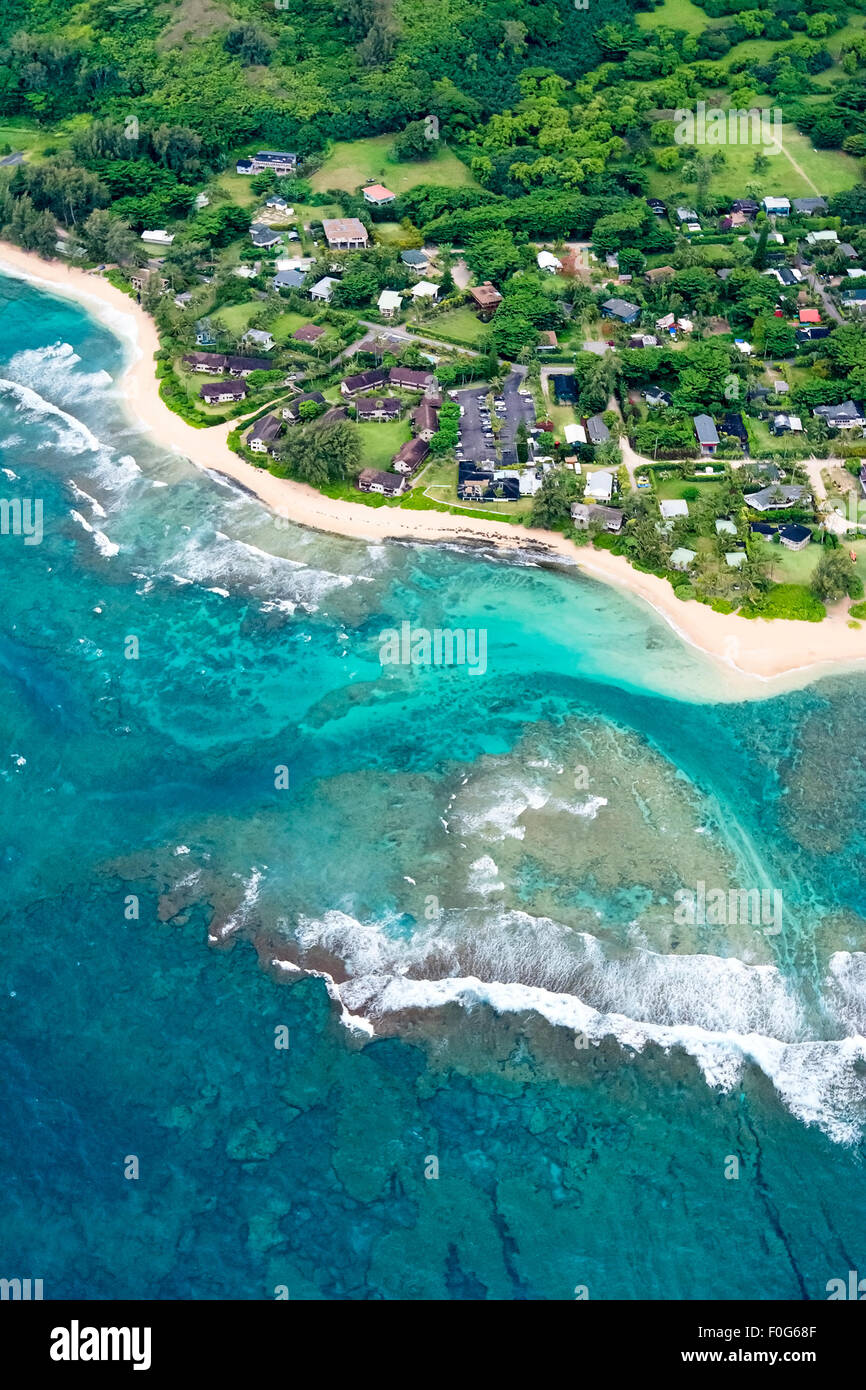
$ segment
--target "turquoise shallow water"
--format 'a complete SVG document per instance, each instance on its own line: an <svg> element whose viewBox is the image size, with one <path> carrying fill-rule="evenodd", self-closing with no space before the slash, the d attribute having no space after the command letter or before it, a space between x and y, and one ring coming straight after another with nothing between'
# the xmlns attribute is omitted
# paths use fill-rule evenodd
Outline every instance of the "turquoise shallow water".
<svg viewBox="0 0 866 1390"><path fill-rule="evenodd" d="M584 1284L591 1298L824 1298L826 1282L866 1263L862 1164L864 991L863 678L842 677L778 699L732 704L712 668L645 609L577 576L434 548L347 542L279 525L243 493L157 452L120 410L120 343L73 306L0 280L0 478L4 496L42 499L45 534L40 546L0 536L0 821L3 851L0 1164L6 1201L0 1223L6 1274L44 1278L46 1296L260 1298L285 1285L293 1298L570 1298ZM487 672L380 666L379 633L406 620L417 626L485 628ZM702 883L782 894L782 927L678 921L675 893ZM140 1177L124 1178L126 1156L139 1158Z"/></svg>

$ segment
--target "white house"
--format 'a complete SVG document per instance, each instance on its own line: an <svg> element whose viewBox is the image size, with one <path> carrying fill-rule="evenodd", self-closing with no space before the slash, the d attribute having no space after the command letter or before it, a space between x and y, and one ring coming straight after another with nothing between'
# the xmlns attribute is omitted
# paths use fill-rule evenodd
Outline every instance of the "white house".
<svg viewBox="0 0 866 1390"><path fill-rule="evenodd" d="M163 245L171 245L175 238L174 234L170 234L166 231L161 229L143 230L141 236L142 241Z"/></svg>
<svg viewBox="0 0 866 1390"><path fill-rule="evenodd" d="M789 199L782 197L775 197L770 196L762 198L762 207L768 215L777 215L786 216L790 214L791 206Z"/></svg>
<svg viewBox="0 0 866 1390"><path fill-rule="evenodd" d="M550 252L546 250L541 250L537 256L537 263L540 268L550 273L555 273L561 270L562 264L560 260Z"/></svg>
<svg viewBox="0 0 866 1390"><path fill-rule="evenodd" d="M310 288L309 293L312 299L320 300L326 302L330 302L333 292L333 287L340 282L334 277L326 276Z"/></svg>
<svg viewBox="0 0 866 1390"><path fill-rule="evenodd" d="M606 470L600 470L587 477L584 493L584 497L596 501L604 502L609 501L612 495L614 483L613 474Z"/></svg>
<svg viewBox="0 0 866 1390"><path fill-rule="evenodd" d="M809 232L806 237L806 243L810 245L838 243L839 239L837 232L831 229Z"/></svg>
<svg viewBox="0 0 866 1390"><path fill-rule="evenodd" d="M569 423L564 426L563 432L566 443L571 444L587 444L587 437L585 429L581 424L573 423Z"/></svg>
<svg viewBox="0 0 866 1390"><path fill-rule="evenodd" d="M402 304L402 297L398 292L390 290L383 290L380 294L377 304L378 310L383 317L390 318L400 311Z"/></svg>
<svg viewBox="0 0 866 1390"><path fill-rule="evenodd" d="M681 499L672 499L670 500L662 500L659 505L662 518L666 521L688 516L688 506L686 501Z"/></svg>
<svg viewBox="0 0 866 1390"><path fill-rule="evenodd" d="M411 292L413 299L417 301L423 298L429 298L434 301L438 296L438 287L435 283L425 280L421 280L412 287Z"/></svg>
<svg viewBox="0 0 866 1390"><path fill-rule="evenodd" d="M271 333L267 331L254 329L249 329L242 337L241 341L250 343L266 351L271 351L276 343Z"/></svg>

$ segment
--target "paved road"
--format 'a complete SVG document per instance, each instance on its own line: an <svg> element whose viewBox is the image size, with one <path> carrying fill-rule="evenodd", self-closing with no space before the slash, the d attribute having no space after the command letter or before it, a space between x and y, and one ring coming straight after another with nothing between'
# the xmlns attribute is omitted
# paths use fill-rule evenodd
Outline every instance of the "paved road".
<svg viewBox="0 0 866 1390"><path fill-rule="evenodd" d="M820 299L828 316L835 322L840 324L846 321L835 306L826 289L814 273L808 273L807 278L808 283Z"/></svg>
<svg viewBox="0 0 866 1390"><path fill-rule="evenodd" d="M16 151L0 160L0 167L5 167L20 164L24 158L24 153L20 151Z"/></svg>
<svg viewBox="0 0 866 1390"><path fill-rule="evenodd" d="M475 386L456 392L456 400L464 410L459 425L460 440L465 460L473 462L496 461L496 445L486 442L480 415L480 407L486 396L489 388Z"/></svg>
<svg viewBox="0 0 866 1390"><path fill-rule="evenodd" d="M504 416L500 436L500 442L503 466L510 466L518 463L516 444L517 431L521 423L525 423L528 429L535 425L536 419L534 401L531 395L521 395L520 390L525 374L525 369L515 369L506 379L503 385L502 396L505 402Z"/></svg>

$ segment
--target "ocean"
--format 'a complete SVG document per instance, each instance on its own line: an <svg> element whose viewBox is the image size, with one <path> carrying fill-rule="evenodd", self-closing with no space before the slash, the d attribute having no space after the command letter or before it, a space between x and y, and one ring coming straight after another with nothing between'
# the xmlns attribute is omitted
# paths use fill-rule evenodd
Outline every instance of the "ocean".
<svg viewBox="0 0 866 1390"><path fill-rule="evenodd" d="M239 487L160 451L123 411L122 341L76 306L11 279L0 279L0 495L41 504L42 537L0 534L0 810L3 880L0 1000L0 1275L43 1278L45 1298L252 1299L825 1299L828 1281L866 1267L863 1166L866 1077L864 676L844 674L771 699L733 700L727 678L645 606L563 567L449 547L354 542L304 530L272 515ZM468 629L485 637L484 667L381 663L383 633Z"/></svg>

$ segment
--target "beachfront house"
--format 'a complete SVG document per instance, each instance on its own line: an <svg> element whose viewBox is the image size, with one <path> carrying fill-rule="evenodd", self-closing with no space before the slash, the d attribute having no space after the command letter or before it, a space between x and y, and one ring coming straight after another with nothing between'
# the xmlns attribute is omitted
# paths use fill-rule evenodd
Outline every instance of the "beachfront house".
<svg viewBox="0 0 866 1390"><path fill-rule="evenodd" d="M624 523L624 514L622 510L601 505L581 502L571 503L571 517L576 529L585 530L592 525L598 525L600 529L612 534L620 534Z"/></svg>
<svg viewBox="0 0 866 1390"><path fill-rule="evenodd" d="M402 475L368 468L361 471L358 480L358 486L360 490L382 494L388 496L395 496L402 492L405 485L406 480Z"/></svg>
<svg viewBox="0 0 866 1390"><path fill-rule="evenodd" d="M779 539L782 545L788 549L798 551L803 549L812 542L812 533L810 528L804 525L791 523L779 528Z"/></svg>
<svg viewBox="0 0 866 1390"><path fill-rule="evenodd" d="M216 383L209 383L202 386L199 394L202 400L209 404L215 404L229 402L236 402L244 399L247 393L247 389L243 382L230 380Z"/></svg>
<svg viewBox="0 0 866 1390"><path fill-rule="evenodd" d="M247 443L252 452L259 453L272 453L274 444L281 435L283 428L283 423L278 417L268 414L256 423L251 429L247 436Z"/></svg>

